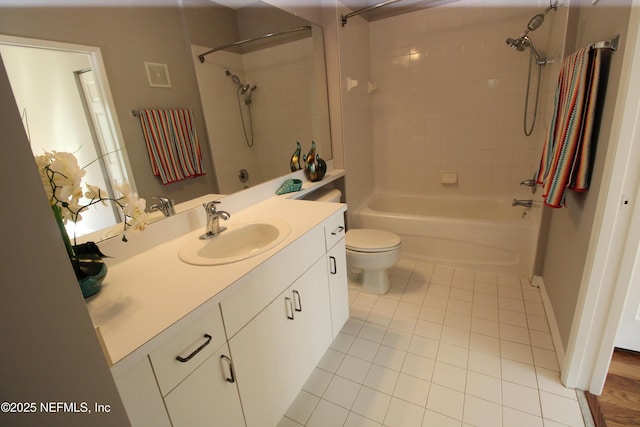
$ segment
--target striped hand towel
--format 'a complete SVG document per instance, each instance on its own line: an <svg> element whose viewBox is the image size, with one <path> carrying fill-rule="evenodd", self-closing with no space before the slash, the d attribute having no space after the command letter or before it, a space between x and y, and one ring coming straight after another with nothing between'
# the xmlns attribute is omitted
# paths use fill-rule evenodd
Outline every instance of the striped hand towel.
<svg viewBox="0 0 640 427"><path fill-rule="evenodd" d="M153 174L160 177L163 184L167 184L185 179L189 177L204 175L201 161L202 159L199 143L191 111L186 109L154 110L149 109L139 111L139 116L151 163Z"/></svg>
<svg viewBox="0 0 640 427"><path fill-rule="evenodd" d="M549 132L543 151L537 178L538 184L543 184L543 193L544 203L548 206L556 208L564 206L566 190L583 191L588 190L592 164L592 156L595 146L592 136L600 76L601 58L601 50L588 47L579 50L566 58L563 62L556 89L554 110Z"/></svg>

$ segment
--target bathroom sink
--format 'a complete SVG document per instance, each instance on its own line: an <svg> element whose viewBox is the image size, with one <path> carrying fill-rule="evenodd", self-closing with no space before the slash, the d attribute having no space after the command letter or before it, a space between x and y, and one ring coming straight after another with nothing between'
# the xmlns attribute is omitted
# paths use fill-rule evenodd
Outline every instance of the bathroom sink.
<svg viewBox="0 0 640 427"><path fill-rule="evenodd" d="M203 240L196 237L180 249L179 256L182 261L195 265L218 265L238 262L258 255L274 247L286 239L290 231L289 225L282 221L273 219L263 220L240 221L235 224L227 224L228 229L213 237Z"/></svg>

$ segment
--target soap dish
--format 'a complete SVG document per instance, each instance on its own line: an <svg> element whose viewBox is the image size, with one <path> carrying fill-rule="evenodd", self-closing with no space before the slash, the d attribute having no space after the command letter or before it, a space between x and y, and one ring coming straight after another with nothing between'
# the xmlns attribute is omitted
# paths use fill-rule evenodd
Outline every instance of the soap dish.
<svg viewBox="0 0 640 427"><path fill-rule="evenodd" d="M280 195L288 193L300 191L302 188L302 181L299 179L286 179L276 192L277 195Z"/></svg>

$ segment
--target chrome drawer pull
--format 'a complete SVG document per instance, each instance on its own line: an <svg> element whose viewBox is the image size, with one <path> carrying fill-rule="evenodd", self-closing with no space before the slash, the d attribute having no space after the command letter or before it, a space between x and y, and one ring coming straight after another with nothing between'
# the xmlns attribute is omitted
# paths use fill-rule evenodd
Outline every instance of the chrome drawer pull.
<svg viewBox="0 0 640 427"><path fill-rule="evenodd" d="M191 359L203 349L211 342L212 338L212 336L208 334L204 334L204 338L208 339L204 343L195 350L189 355L185 358L178 356L177 355L176 360L183 363L187 362Z"/></svg>
<svg viewBox="0 0 640 427"><path fill-rule="evenodd" d="M331 256L329 257L330 261L330 274L334 275L337 274L337 262L335 257L333 256Z"/></svg>
<svg viewBox="0 0 640 427"><path fill-rule="evenodd" d="M293 305L290 297L285 297L286 309L287 314L287 318L290 320L294 320L294 314Z"/></svg>
<svg viewBox="0 0 640 427"><path fill-rule="evenodd" d="M294 296L294 303L295 311L300 312L302 311L301 298L299 293L297 290L293 290L292 292ZM296 303L297 301L297 305Z"/></svg>
<svg viewBox="0 0 640 427"><path fill-rule="evenodd" d="M345 230L345 227L343 226L339 226L336 230L331 233L334 236L340 233Z"/></svg>
<svg viewBox="0 0 640 427"><path fill-rule="evenodd" d="M224 355L221 355L220 358L221 360L225 360L228 364L229 365L230 377L225 377L225 380L230 383L235 383L235 375L233 365L231 360L228 356Z"/></svg>

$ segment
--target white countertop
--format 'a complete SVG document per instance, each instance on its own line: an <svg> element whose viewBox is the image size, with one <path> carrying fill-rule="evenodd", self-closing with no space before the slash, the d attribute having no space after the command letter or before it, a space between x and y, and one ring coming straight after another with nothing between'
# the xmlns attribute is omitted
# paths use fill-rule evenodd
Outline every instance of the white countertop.
<svg viewBox="0 0 640 427"><path fill-rule="evenodd" d="M286 246L317 226L334 213L346 210L346 206L341 204L272 198L234 213L224 224L230 228L236 223L243 220L272 218L287 222L292 229L285 240L275 247L252 258L230 264L214 266L194 266L179 260L178 251L191 239L197 239L205 230L201 226L181 236L159 244L153 248L131 256L127 259L109 267L108 274L100 292L86 301L94 326L99 328L103 340L112 362L116 364L132 353L147 354L160 342L160 334L170 336L172 325L189 320L189 314L212 307L232 291L234 282L260 265ZM166 221L165 226L170 227L173 223ZM155 229L155 233L161 233L162 229Z"/></svg>

